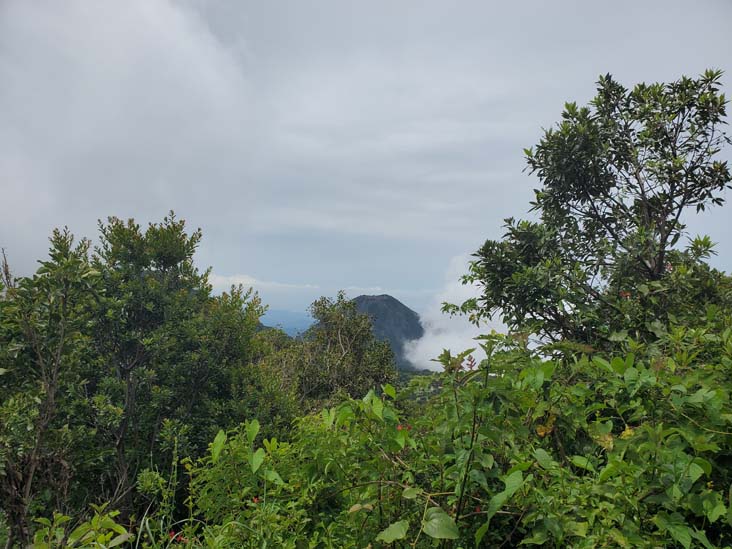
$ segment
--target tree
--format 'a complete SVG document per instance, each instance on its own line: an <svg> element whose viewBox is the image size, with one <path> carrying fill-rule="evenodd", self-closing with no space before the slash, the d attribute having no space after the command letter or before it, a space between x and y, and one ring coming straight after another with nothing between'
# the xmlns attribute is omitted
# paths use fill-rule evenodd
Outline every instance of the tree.
<svg viewBox="0 0 732 549"><path fill-rule="evenodd" d="M586 343L599 343L632 320L626 302L631 298L644 300L642 309L651 317L683 314L690 300L705 304L727 302L717 286L729 284L722 275L702 262L713 251L709 239L696 239L685 251L678 248L684 232L683 214L690 209L698 212L724 202L723 191L731 185L728 163L717 158L723 146L731 141L722 130L726 113L726 99L720 92L720 71L708 71L696 79L684 77L668 84L639 84L629 91L608 75L599 79L596 96L587 108L567 103L558 127L547 130L535 149L525 150L529 171L537 175L543 187L536 190L532 210L538 212L538 221L506 220L504 240L488 240L475 254L464 282L479 285L482 295L459 306L446 305L445 311L470 313L475 322L499 313L510 329L537 334L546 340L569 339ZM686 275L698 278L694 301L668 284L679 266ZM642 323L638 330L647 334L650 329Z"/></svg>
<svg viewBox="0 0 732 549"><path fill-rule="evenodd" d="M322 297L312 303L309 310L316 322L303 335L301 339L262 359L260 367L276 371L283 380L283 387L290 387L305 407L319 406L337 396L361 397L369 391L397 378L394 356L388 343L377 340L374 335L370 317L358 312L354 302L346 298L344 292L339 292L335 299Z"/></svg>
<svg viewBox="0 0 732 549"><path fill-rule="evenodd" d="M310 312L316 323L306 332L305 337L312 349L315 360L308 365L316 367L314 371L307 369L301 377L301 392L304 397L320 397L324 395L333 395L340 391L352 397L362 396L371 389L395 379L396 369L394 356L388 343L376 340L370 318L366 315L358 312L355 302L346 298L344 292L339 292L335 300L323 296L310 306Z"/></svg>
<svg viewBox="0 0 732 549"><path fill-rule="evenodd" d="M104 368L96 375L98 396L120 409L119 417L107 434L116 454L110 499L125 502L123 509L129 511L132 505L131 496L137 474L144 466L164 467L169 456L160 450L175 438L183 453L195 455L204 449L211 434L245 419L236 415L236 380L251 358L251 341L263 310L258 296L240 287L218 296L212 296L207 271L199 272L192 259L202 237L200 229L188 234L184 223L171 212L160 224L150 224L144 232L134 220L125 221L112 217L100 225L100 244L93 257L94 265L101 275L105 295L98 303L94 342Z"/></svg>
<svg viewBox="0 0 732 549"><path fill-rule="evenodd" d="M62 505L71 479L80 469L74 456L85 452L89 445L86 439L90 434L85 424L85 416L91 413L90 402L77 390L83 387L82 366L89 357L88 325L92 320L92 305L100 289L98 273L90 266L88 255L89 241L83 240L77 244L68 230L55 230L51 238L50 256L32 277L14 279L3 256L4 293L0 297L0 443L0 500L11 525L10 545L14 539L25 547L30 541L30 519L38 507ZM78 415L69 414L73 409Z"/></svg>
<svg viewBox="0 0 732 549"><path fill-rule="evenodd" d="M122 410L119 419L109 435L116 453L113 500L121 497L128 501L135 475L140 463L151 450L150 435L154 424L162 421L156 408L168 395L166 391L151 391L156 383L156 373L169 363L169 358L179 349L176 333L184 322L203 306L209 295L205 274L201 275L193 265L192 257L201 237L200 230L189 236L185 233L185 223L171 214L160 224L151 224L145 232L133 220L123 221L111 216L106 224L99 222L100 244L93 257L94 266L101 273L105 294L99 305L94 340L96 348L107 368L99 378L99 392ZM139 409L140 391L146 405ZM131 439L135 448L129 449Z"/></svg>
<svg viewBox="0 0 732 549"><path fill-rule="evenodd" d="M136 510L138 474L145 468L160 470L169 468L174 452L194 458L202 454L212 436L221 428L231 428L248 418L259 400L273 393L252 364L260 345L253 341L264 309L256 293L237 286L215 297L207 280L208 272L199 272L192 259L201 237L200 230L187 234L184 222L171 214L161 222L143 229L134 222L110 218L100 225L100 245L90 257L90 241L75 242L68 230L53 231L50 256L32 277L14 279L5 260L0 285L0 506L12 528L11 540L27 545L31 536L31 519L40 515L49 520L52 509L80 514L91 503L109 500L128 514Z"/></svg>

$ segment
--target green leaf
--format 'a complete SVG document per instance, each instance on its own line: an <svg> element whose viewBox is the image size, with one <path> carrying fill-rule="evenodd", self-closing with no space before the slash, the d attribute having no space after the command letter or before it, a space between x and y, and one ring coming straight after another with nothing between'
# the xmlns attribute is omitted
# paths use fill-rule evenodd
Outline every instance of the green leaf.
<svg viewBox="0 0 732 549"><path fill-rule="evenodd" d="M720 497L720 501L715 502L713 506L710 504L708 510L706 504L705 507L706 515L711 524L715 522L726 513L727 509L723 502L722 502Z"/></svg>
<svg viewBox="0 0 732 549"><path fill-rule="evenodd" d="M125 533L119 535L110 541L107 547L110 548L118 546L124 543L134 536L130 533Z"/></svg>
<svg viewBox="0 0 732 549"><path fill-rule="evenodd" d="M402 429L402 430L396 432L394 439L402 450L405 447L407 439L407 435L406 430Z"/></svg>
<svg viewBox="0 0 732 549"><path fill-rule="evenodd" d="M612 359L611 363L611 367L617 374L623 375L627 368L626 361L621 358L616 356Z"/></svg>
<svg viewBox="0 0 732 549"><path fill-rule="evenodd" d="M422 489L418 487L408 487L403 491L402 496L403 498L408 499L414 499L419 495L422 493Z"/></svg>
<svg viewBox="0 0 732 549"><path fill-rule="evenodd" d="M583 469L588 471L595 472L595 468L594 467L588 458L583 456L575 455L570 458L571 463L576 466Z"/></svg>
<svg viewBox="0 0 732 549"><path fill-rule="evenodd" d="M496 513L508 500L522 485L524 481L522 472L517 470L508 475L504 478L505 488L502 492L495 494L491 499L485 514L487 519L486 526L486 530L491 518L496 514ZM528 475L527 480L531 479L532 475Z"/></svg>
<svg viewBox="0 0 732 549"><path fill-rule="evenodd" d="M691 529L686 524L682 516L677 513L672 515L662 512L654 517L653 522L657 525L659 529L668 532L674 540L681 544L686 549L690 547L692 539Z"/></svg>
<svg viewBox="0 0 732 549"><path fill-rule="evenodd" d="M281 477L275 470L271 469L267 469L264 473L264 478L268 481L272 482L278 485L282 485L285 483Z"/></svg>
<svg viewBox="0 0 732 549"><path fill-rule="evenodd" d="M471 469L468 475L468 479L472 482L478 484L481 488L487 492L491 491L485 474L483 470L477 469Z"/></svg>
<svg viewBox="0 0 732 549"><path fill-rule="evenodd" d="M391 398L394 399L396 398L396 391L394 387L390 384L387 384L382 387L384 394L385 394Z"/></svg>
<svg viewBox="0 0 732 549"><path fill-rule="evenodd" d="M378 397L374 396L371 402L372 408L374 415L381 420L383 420L383 414L384 404L382 400Z"/></svg>
<svg viewBox="0 0 732 549"><path fill-rule="evenodd" d="M558 465L545 450L541 448L534 451L534 456L541 467L548 470L556 467Z"/></svg>
<svg viewBox="0 0 732 549"><path fill-rule="evenodd" d="M654 321L647 324L648 329L655 335L660 338L666 335L666 329L664 325L660 322L658 320L654 320Z"/></svg>
<svg viewBox="0 0 732 549"><path fill-rule="evenodd" d="M264 460L265 456L265 452L263 448L259 448L249 456L249 462L251 467L252 473L256 473L262 464Z"/></svg>
<svg viewBox="0 0 732 549"><path fill-rule="evenodd" d="M406 535L409 525L408 521L404 520L401 520L390 525L376 536L376 541L381 541L385 543L391 543L397 540L403 539Z"/></svg>
<svg viewBox="0 0 732 549"><path fill-rule="evenodd" d="M247 438L250 445L253 444L258 434L260 429L260 425L257 419L254 419L246 424L246 428Z"/></svg>
<svg viewBox="0 0 732 549"><path fill-rule="evenodd" d="M692 461L692 463L699 466L703 471L705 475L710 476L712 472L712 467L711 463L703 458L699 457L695 457Z"/></svg>
<svg viewBox="0 0 732 549"><path fill-rule="evenodd" d="M537 529L533 531L531 536L525 538L521 541L520 545L545 545L548 539L547 532L543 529Z"/></svg>
<svg viewBox="0 0 732 549"><path fill-rule="evenodd" d="M504 493L507 493L508 497L512 496L521 486L523 483L523 475L521 471L514 471L504 479L505 487Z"/></svg>
<svg viewBox="0 0 732 549"><path fill-rule="evenodd" d="M512 467L508 469L504 478L504 479L509 476L518 471L523 472L529 470L535 464L534 460L530 460L526 461L516 462Z"/></svg>
<svg viewBox="0 0 732 549"><path fill-rule="evenodd" d="M587 536L588 528L588 522L582 522L570 521L565 524L565 529L568 534L573 536L585 538Z"/></svg>
<svg viewBox="0 0 732 549"><path fill-rule="evenodd" d="M698 541L707 549L715 549L715 547L711 544L706 536L704 531L691 530L690 532L692 537Z"/></svg>
<svg viewBox="0 0 732 549"><path fill-rule="evenodd" d="M354 412L350 404L346 403L338 409L336 424L340 426L349 424L356 417Z"/></svg>
<svg viewBox="0 0 732 549"><path fill-rule="evenodd" d="M453 519L440 507L433 507L428 509L422 522L423 530L425 534L433 538L440 539L459 539L459 531Z"/></svg>
<svg viewBox="0 0 732 549"><path fill-rule="evenodd" d="M638 380L639 374L637 368L631 367L626 369L623 375L624 379L626 383L630 384ZM625 364L623 361L623 366Z"/></svg>
<svg viewBox="0 0 732 549"><path fill-rule="evenodd" d="M592 362L597 365L609 371L612 371L612 369L609 362L603 358L599 357L595 356L597 357L593 357Z"/></svg>
<svg viewBox="0 0 732 549"><path fill-rule="evenodd" d="M85 522L71 532L68 537L68 541L69 545L73 545L84 538L91 533L93 537L93 532L90 532L92 526L87 522Z"/></svg>
<svg viewBox="0 0 732 549"><path fill-rule="evenodd" d="M321 412L321 417L322 415L324 425L330 429L335 421L336 417L336 412L335 408L324 408Z"/></svg>
<svg viewBox="0 0 732 549"><path fill-rule="evenodd" d="M626 341L628 338L628 334L627 330L620 330L622 331L614 332L609 336L609 340L615 342L619 342Z"/></svg>
<svg viewBox="0 0 732 549"><path fill-rule="evenodd" d="M598 478L599 482L604 482L611 478L620 472L619 465L617 461L610 461L600 472Z"/></svg>
<svg viewBox="0 0 732 549"><path fill-rule="evenodd" d="M476 531L475 536L475 547L479 547L483 538L487 532L489 528L490 524L490 520L488 520Z"/></svg>
<svg viewBox="0 0 732 549"><path fill-rule="evenodd" d="M486 470L488 470L492 469L495 463L494 455L490 454L484 454L484 455L480 457L480 463L482 467Z"/></svg>
<svg viewBox="0 0 732 549"><path fill-rule="evenodd" d="M704 474L704 470L701 466L693 462L689 464L687 474L691 481L695 482Z"/></svg>
<svg viewBox="0 0 732 549"><path fill-rule="evenodd" d="M219 458L227 439L226 433L221 429L217 434L212 445L211 451L213 463L218 463Z"/></svg>

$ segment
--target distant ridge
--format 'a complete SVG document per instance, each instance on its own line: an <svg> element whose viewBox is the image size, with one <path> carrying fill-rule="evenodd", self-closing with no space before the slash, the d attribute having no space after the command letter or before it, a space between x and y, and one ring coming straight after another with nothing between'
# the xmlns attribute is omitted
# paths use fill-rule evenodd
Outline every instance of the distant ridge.
<svg viewBox="0 0 732 549"><path fill-rule="evenodd" d="M279 309L271 309L266 312L260 320L264 327L273 327L281 330L291 337L295 337L301 335L315 322L308 312L294 311Z"/></svg>
<svg viewBox="0 0 732 549"><path fill-rule="evenodd" d="M390 295L361 295L353 299L358 311L371 317L375 336L381 340L389 342L394 353L397 365L401 369L414 369L415 367L407 358L405 352L405 344L409 341L421 338L424 334L424 330L417 313Z"/></svg>

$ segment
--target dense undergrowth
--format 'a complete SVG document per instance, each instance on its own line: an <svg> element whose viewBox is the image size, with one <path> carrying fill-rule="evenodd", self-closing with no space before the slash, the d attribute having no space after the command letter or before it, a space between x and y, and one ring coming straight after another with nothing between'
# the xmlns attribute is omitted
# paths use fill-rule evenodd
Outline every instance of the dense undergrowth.
<svg viewBox="0 0 732 549"><path fill-rule="evenodd" d="M642 547L677 546L724 547L732 544L732 507L730 501L732 446L732 318L711 310L706 328L671 327L653 346L641 345L629 339L619 343L616 355L575 354L544 361L523 344L494 334L483 341L489 358L477 364L464 356L442 356L447 372L431 377L421 377L399 392L390 386L298 419L287 442L260 436L256 419L215 438L205 456L197 460L184 460L174 473L188 477L187 509L181 517L172 513L170 477L146 482L153 509L135 529L138 547L377 547L392 544L396 547L508 547L531 544L559 547ZM41 530L36 539L51 539L52 530Z"/></svg>
<svg viewBox="0 0 732 549"><path fill-rule="evenodd" d="M186 522L180 527L189 543L260 547L362 547L391 543L402 547L547 545L557 547L656 547L672 540L682 546L724 546L732 543L732 512L730 507L732 418L729 396L732 371L732 331L729 317L715 317L707 329L689 330L676 326L651 349L625 342L614 357L586 355L542 361L528 350L500 337L490 337L485 344L490 357L472 370L458 367L464 360L445 357L449 372L433 378L422 378L398 395L388 386L380 397L372 393L300 420L290 443L256 439L256 424L251 423L212 444L211 454L190 466L192 515L204 522Z"/></svg>

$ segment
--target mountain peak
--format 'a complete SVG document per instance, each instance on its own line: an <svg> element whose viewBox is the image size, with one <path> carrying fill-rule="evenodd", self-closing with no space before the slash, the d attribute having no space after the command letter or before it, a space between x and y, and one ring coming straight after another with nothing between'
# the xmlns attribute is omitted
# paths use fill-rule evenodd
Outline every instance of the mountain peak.
<svg viewBox="0 0 732 549"><path fill-rule="evenodd" d="M405 343L420 338L425 334L418 314L395 298L387 294L379 295L360 295L353 299L358 311L368 315L372 321L374 333L377 338L389 342L395 355L397 365L402 369L414 367L407 358L405 354Z"/></svg>

